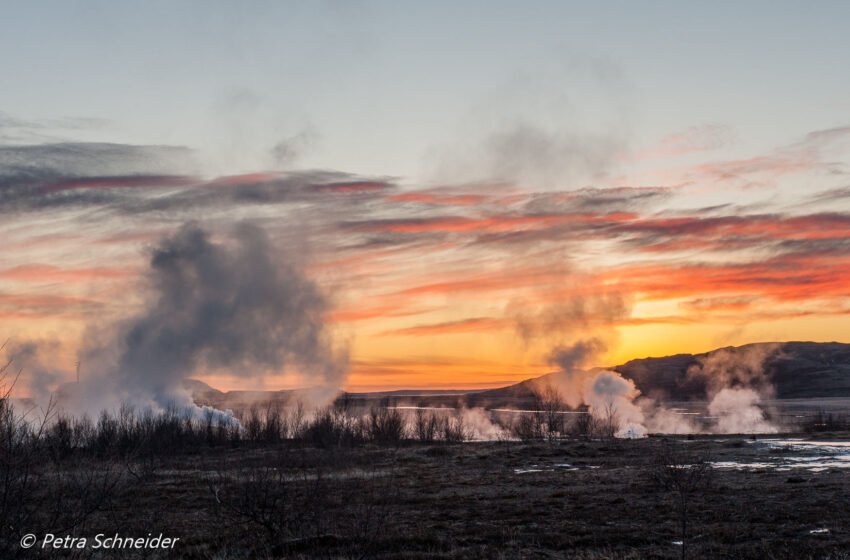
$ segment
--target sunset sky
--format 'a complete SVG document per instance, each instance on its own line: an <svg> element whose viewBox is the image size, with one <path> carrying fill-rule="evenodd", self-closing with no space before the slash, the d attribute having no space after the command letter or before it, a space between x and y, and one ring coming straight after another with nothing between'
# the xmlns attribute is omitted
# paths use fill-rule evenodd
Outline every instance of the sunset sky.
<svg viewBox="0 0 850 560"><path fill-rule="evenodd" d="M350 390L496 387L552 370L546 358L554 346L597 335L609 346L596 365L761 341L850 341L850 40L847 2L646 3L492 2L148 3L38 2L5 5L0 23L0 203L0 339L51 341L57 369L72 374L82 333L134 312L145 300L144 279L152 245L189 221L221 233L246 220L267 229L281 258L300 263L333 304L327 319L338 347L348 347ZM286 371L253 382L221 371L198 373L217 388L284 388L305 382Z"/></svg>

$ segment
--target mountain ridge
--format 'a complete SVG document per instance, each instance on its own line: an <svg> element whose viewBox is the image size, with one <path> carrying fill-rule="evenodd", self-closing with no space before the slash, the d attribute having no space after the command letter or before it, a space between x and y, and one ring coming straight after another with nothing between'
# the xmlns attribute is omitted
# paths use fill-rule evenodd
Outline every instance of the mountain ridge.
<svg viewBox="0 0 850 560"><path fill-rule="evenodd" d="M776 343L755 343L739 346L728 346L697 354L683 353L668 356L639 358L608 368L633 381L642 394L656 399L685 401L704 399L706 394L705 377L688 376L688 370L714 354L724 352L732 356L756 349L765 349L769 346L778 346L778 351L768 356L764 363L764 372L767 380L774 386L776 399L850 397L850 344L837 342L816 342L793 341ZM358 400L391 399L395 404L405 403L478 406L498 406L531 399L535 385L551 376L564 375L560 372L554 372L501 387L485 390L427 390L401 389L389 391L343 393L342 398ZM307 393L309 389L270 391L220 391L199 380L191 379L186 384L197 403L231 408L248 403L276 401L284 404Z"/></svg>

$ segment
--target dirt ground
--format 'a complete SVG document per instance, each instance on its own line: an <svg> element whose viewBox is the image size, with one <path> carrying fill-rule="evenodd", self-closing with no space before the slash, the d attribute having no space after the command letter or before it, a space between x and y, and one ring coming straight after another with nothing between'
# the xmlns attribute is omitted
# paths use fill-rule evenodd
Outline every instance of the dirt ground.
<svg viewBox="0 0 850 560"><path fill-rule="evenodd" d="M676 439L654 437L640 440L475 443L327 449L297 448L287 444L203 450L109 467L121 472L122 481L109 501L73 533L91 539L98 533L137 537L160 534L181 538L172 550L42 550L39 545L18 554L24 558L249 558L680 558L682 551L682 496L658 477L671 455L686 469L695 462L708 461L727 467L711 469L685 496L686 514L685 546L688 558L850 558L850 469L829 466L820 468L775 468L769 462L789 453L792 465L801 452L741 437ZM751 464L745 469L728 468L732 461ZM101 468L95 459L84 468Z"/></svg>

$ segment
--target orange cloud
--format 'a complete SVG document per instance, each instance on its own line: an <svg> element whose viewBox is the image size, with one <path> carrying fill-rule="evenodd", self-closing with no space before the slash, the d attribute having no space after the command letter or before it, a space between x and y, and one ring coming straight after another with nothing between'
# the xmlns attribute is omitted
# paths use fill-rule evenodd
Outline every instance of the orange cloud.
<svg viewBox="0 0 850 560"><path fill-rule="evenodd" d="M100 279L113 279L130 277L137 273L136 269L107 267L77 268L63 268L51 265L41 264L28 264L0 270L0 279L30 282L87 282Z"/></svg>
<svg viewBox="0 0 850 560"><path fill-rule="evenodd" d="M0 294L0 317L8 319L26 319L39 318L43 319L52 317L79 318L93 311L101 306L100 302L91 299L68 296L32 294Z"/></svg>
<svg viewBox="0 0 850 560"><path fill-rule="evenodd" d="M397 305L385 305L372 307L343 309L332 312L329 317L330 322L352 322L393 317L402 317L418 315L427 312L426 310L407 309L401 308Z"/></svg>
<svg viewBox="0 0 850 560"><path fill-rule="evenodd" d="M710 294L754 294L782 301L797 301L822 298L850 297L850 286L845 279L850 270L850 260L846 258L821 257L813 256L805 257L796 255L789 257L778 257L759 262L740 264L696 264L686 265L664 264L639 265L616 268L600 275L605 282L610 282L631 293L639 293L651 299L668 299Z"/></svg>
<svg viewBox="0 0 850 560"><path fill-rule="evenodd" d="M505 328L511 326L511 322L503 318L489 317L476 317L461 320L430 324L417 325L410 327L386 331L379 333L384 336L428 336L474 332L480 332L492 330L500 330Z"/></svg>
<svg viewBox="0 0 850 560"><path fill-rule="evenodd" d="M742 311L750 308L757 298L752 296L735 296L731 297L721 297L699 298L682 303L681 306L686 309L702 312L707 311Z"/></svg>

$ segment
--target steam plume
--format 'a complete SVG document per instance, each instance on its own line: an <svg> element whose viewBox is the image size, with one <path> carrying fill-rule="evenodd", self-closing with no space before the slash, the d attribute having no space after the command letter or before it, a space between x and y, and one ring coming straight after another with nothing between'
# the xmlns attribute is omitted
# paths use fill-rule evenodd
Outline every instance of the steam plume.
<svg viewBox="0 0 850 560"><path fill-rule="evenodd" d="M559 346L549 356L549 362L559 367L562 374L550 377L550 382L558 388L569 406L574 408L585 405L590 413L600 419L608 421L616 419L619 437L634 437L642 435L649 429L654 432L671 433L694 433L706 429L695 424L690 417L669 409L650 399L640 397L640 392L631 380L622 377L619 373L602 369L579 369L588 366L595 357L607 347L598 337L579 341L569 346ZM779 430L766 417L762 402L773 395L774 388L764 368L765 361L779 349L780 345L758 345L735 349L722 349L708 354L688 370L687 375L702 382L706 388L709 415L717 420L708 430L717 433L771 433Z"/></svg>
<svg viewBox="0 0 850 560"><path fill-rule="evenodd" d="M590 359L603 352L607 349L606 344L598 338L590 338L592 339L582 340L568 346L558 345L552 352L549 357L549 362L560 367L562 371L569 372L588 363Z"/></svg>
<svg viewBox="0 0 850 560"><path fill-rule="evenodd" d="M216 370L247 377L295 370L312 384L337 388L342 383L346 369L346 357L334 351L323 319L329 304L317 286L305 276L295 260L284 257L272 244L262 228L245 224L239 225L226 240L215 242L209 232L194 224L186 224L172 236L164 238L152 251L147 279L150 293L143 311L111 328L113 335L104 337L101 331L90 330L81 358L90 372L84 395L101 407L127 400L147 406L162 407L171 404L193 404L182 383L194 373Z"/></svg>
<svg viewBox="0 0 850 560"><path fill-rule="evenodd" d="M586 405L590 414L602 420L617 422L615 427L618 437L639 437L645 434L646 430L643 426L644 416L642 410L633 402L641 394L632 381L623 377L617 372L600 369L586 370L580 369L608 348L600 338L585 339L568 346L559 346L549 355L549 362L560 367L561 375L551 377L551 381L563 396L569 406L576 408L582 405Z"/></svg>
<svg viewBox="0 0 850 560"><path fill-rule="evenodd" d="M687 373L689 377L702 379L705 383L709 405L709 414L717 417L715 431L722 433L766 433L779 431L766 418L761 404L763 400L773 396L774 388L764 369L766 360L781 349L779 344L750 346L734 349L720 349L709 354L698 364L690 367Z"/></svg>

